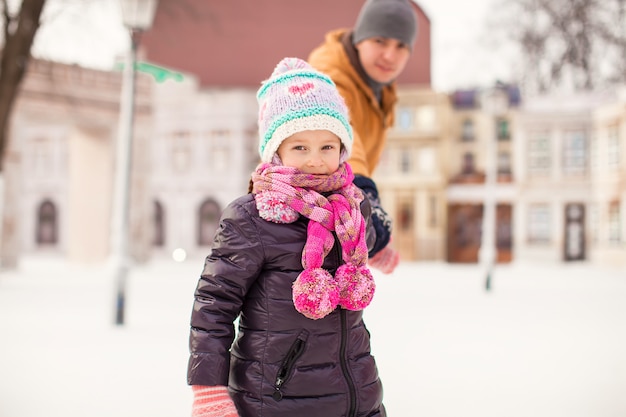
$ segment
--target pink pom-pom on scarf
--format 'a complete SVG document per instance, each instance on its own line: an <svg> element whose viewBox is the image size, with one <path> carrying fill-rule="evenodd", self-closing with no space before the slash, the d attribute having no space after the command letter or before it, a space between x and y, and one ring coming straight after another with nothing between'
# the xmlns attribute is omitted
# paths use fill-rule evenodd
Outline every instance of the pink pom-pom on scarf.
<svg viewBox="0 0 626 417"><path fill-rule="evenodd" d="M300 214L282 201L277 193L270 191L269 191L256 195L256 204L260 215L264 220L276 223L290 223L294 222L299 218Z"/></svg>
<svg viewBox="0 0 626 417"><path fill-rule="evenodd" d="M305 269L294 282L292 286L292 295L295 309L308 318L316 320L326 316L336 308L340 299L337 283L327 270L320 268L314 268L310 269Z"/></svg>
<svg viewBox="0 0 626 417"><path fill-rule="evenodd" d="M350 310L361 310L369 305L373 297L375 290L375 281L369 269L364 266L357 266L351 263L347 263L339 267L334 275L340 292L339 305L344 308Z"/></svg>

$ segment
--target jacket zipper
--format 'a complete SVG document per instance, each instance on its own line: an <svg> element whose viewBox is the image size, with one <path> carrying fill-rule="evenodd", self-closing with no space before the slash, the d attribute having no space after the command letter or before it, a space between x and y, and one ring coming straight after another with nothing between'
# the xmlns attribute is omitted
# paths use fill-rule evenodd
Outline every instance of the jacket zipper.
<svg viewBox="0 0 626 417"><path fill-rule="evenodd" d="M347 339L348 335L347 324L347 313L345 309L340 309L341 331L340 356L340 363L343 375L348 385L350 401L350 407L347 417L356 417L356 391L353 379L348 369L346 350L347 352ZM333 233L335 240L335 248L338 258L338 263L341 264L342 258L341 245L336 233Z"/></svg>
<svg viewBox="0 0 626 417"><path fill-rule="evenodd" d="M283 395L281 388L288 379L294 366L296 361L300 357L304 350L305 342L299 337L290 348L277 374L274 386L275 390L272 396L276 401L282 401Z"/></svg>
<svg viewBox="0 0 626 417"><path fill-rule="evenodd" d="M347 347L347 323L346 312L345 308L340 310L341 324L341 331L340 362L343 373L349 388L350 404L348 415L350 417L356 416L356 391L352 377L349 372L348 369L346 353Z"/></svg>

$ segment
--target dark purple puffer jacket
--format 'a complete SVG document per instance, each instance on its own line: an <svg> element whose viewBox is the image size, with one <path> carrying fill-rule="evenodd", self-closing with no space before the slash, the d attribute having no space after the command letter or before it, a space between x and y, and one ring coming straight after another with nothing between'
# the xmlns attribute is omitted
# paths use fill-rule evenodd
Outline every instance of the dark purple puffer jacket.
<svg viewBox="0 0 626 417"><path fill-rule="evenodd" d="M382 400L382 387L374 359L370 352L370 336L362 319L362 311L350 311L339 308L320 320L311 320L297 312L292 301L292 283L302 270L301 257L306 235L308 219L302 217L292 224L277 224L266 221L259 217L253 196L249 194L234 201L224 211L211 253L207 258L196 291L191 323L188 381L190 385L228 385L241 417L386 417ZM342 262L339 243L337 239L335 246L325 259L323 267L333 273ZM239 316L237 340L230 348L235 336L234 322ZM368 247L372 242L372 228L368 221ZM369 211L369 205L363 202L362 211Z"/></svg>

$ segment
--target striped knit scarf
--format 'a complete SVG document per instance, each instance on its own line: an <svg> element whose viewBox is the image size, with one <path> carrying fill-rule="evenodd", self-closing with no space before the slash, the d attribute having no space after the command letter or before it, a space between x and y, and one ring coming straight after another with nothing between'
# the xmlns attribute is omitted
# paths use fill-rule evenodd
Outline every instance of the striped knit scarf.
<svg viewBox="0 0 626 417"><path fill-rule="evenodd" d="M354 176L348 163L342 163L337 171L329 175L305 174L295 168L266 163L261 163L252 175L253 189L260 216L265 220L277 223L290 223L296 221L300 214L310 219L307 228L307 238L302 255L303 270L292 285L294 307L307 318L316 319L323 318L338 306L350 310L363 310L371 301L375 287L372 275L366 265L368 254L365 235L365 221L360 210L360 202L364 199L361 191L352 183ZM341 243L343 263L337 270L334 277L322 267L324 259L334 245L333 230ZM333 192L327 197L319 194Z"/></svg>

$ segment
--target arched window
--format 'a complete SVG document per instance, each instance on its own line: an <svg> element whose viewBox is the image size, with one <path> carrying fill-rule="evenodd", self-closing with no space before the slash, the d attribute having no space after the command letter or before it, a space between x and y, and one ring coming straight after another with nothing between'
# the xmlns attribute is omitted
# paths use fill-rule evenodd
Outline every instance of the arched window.
<svg viewBox="0 0 626 417"><path fill-rule="evenodd" d="M153 222L154 232L153 245L157 247L162 247L165 243L165 217L164 210L162 204L158 200L154 200L153 209Z"/></svg>
<svg viewBox="0 0 626 417"><path fill-rule="evenodd" d="M49 200L44 200L39 206L37 212L36 241L38 245L55 245L58 239L57 232L58 228L57 219L57 210L54 204Z"/></svg>
<svg viewBox="0 0 626 417"><path fill-rule="evenodd" d="M207 246L211 244L213 240L219 222L221 210L217 202L212 199L206 199L201 205L199 210L198 229L198 246Z"/></svg>

